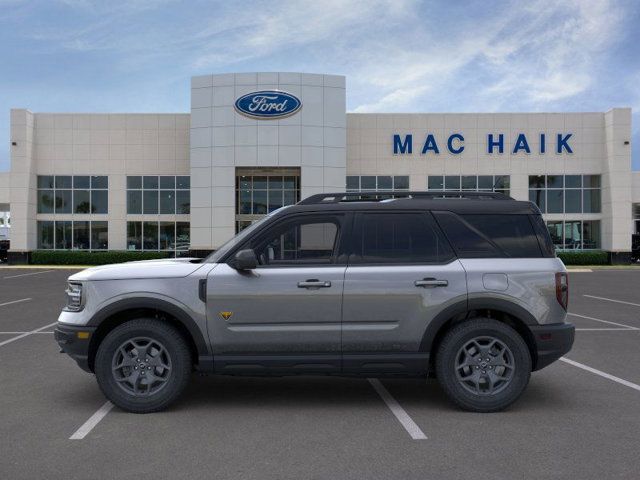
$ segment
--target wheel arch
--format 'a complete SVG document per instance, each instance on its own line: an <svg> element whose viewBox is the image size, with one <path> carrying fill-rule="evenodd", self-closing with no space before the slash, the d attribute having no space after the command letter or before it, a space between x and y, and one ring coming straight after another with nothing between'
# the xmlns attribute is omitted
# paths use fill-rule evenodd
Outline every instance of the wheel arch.
<svg viewBox="0 0 640 480"><path fill-rule="evenodd" d="M93 372L96 353L101 342L110 331L129 320L136 318L155 318L173 325L183 336L187 342L192 356L193 364L200 369L207 369L212 362L209 346L199 326L189 313L182 308L168 301L156 298L129 298L116 301L99 310L92 318L88 325L96 328L89 345L88 356L89 369Z"/></svg>
<svg viewBox="0 0 640 480"><path fill-rule="evenodd" d="M510 326L523 338L530 352L532 363L532 369L536 370L537 358L537 351L535 339L529 325L539 325L533 315L521 306L503 299L489 298L479 298L457 303L446 308L431 321L423 337L420 347L420 351L429 352L430 366L431 372L438 347L443 337L452 326L462 321L476 317L489 318L495 319Z"/></svg>

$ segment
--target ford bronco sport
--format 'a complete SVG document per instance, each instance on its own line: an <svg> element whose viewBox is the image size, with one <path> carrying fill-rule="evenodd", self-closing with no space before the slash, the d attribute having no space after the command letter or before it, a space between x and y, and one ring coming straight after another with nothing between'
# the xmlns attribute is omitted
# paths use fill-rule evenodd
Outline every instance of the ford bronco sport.
<svg viewBox="0 0 640 480"><path fill-rule="evenodd" d="M522 394L533 371L542 369L571 349L575 327L565 322L568 297L568 277L563 263L555 255L553 245L537 206L495 193L408 192L404 193L340 193L316 195L276 211L248 227L205 259L175 259L133 262L87 269L68 277L67 304L60 315L55 333L56 342L86 371L93 372L104 395L123 410L141 413L157 411L169 406L184 389L194 369L206 373L236 375L311 375L436 377L450 399L464 409L481 412L503 410Z"/></svg>

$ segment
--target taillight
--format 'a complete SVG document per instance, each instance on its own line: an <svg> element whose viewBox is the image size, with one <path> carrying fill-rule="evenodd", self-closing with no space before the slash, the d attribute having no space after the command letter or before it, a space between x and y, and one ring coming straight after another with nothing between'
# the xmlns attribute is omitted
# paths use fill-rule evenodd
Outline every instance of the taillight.
<svg viewBox="0 0 640 480"><path fill-rule="evenodd" d="M569 288L568 285L568 274L565 272L557 272L555 275L555 279L556 297L558 302L563 308L566 312L568 305Z"/></svg>

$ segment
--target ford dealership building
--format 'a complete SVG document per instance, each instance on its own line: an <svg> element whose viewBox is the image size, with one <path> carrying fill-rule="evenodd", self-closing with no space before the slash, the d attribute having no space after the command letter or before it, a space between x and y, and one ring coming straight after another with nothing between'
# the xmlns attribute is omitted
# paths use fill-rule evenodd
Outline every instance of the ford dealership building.
<svg viewBox="0 0 640 480"><path fill-rule="evenodd" d="M0 174L0 211L11 211L11 261L27 262L31 251L39 249L127 250L164 250L181 254L187 251L198 254L215 249L239 230L273 210L316 193L367 190L390 192L411 190L496 191L539 204L558 250L607 250L615 263L629 261L632 233L640 231L640 172L631 172L631 111L628 107L590 113L411 113L346 113L344 76L296 73L231 73L192 77L191 84L191 111L177 114L102 114L34 113L25 109L11 110L11 171Z"/></svg>

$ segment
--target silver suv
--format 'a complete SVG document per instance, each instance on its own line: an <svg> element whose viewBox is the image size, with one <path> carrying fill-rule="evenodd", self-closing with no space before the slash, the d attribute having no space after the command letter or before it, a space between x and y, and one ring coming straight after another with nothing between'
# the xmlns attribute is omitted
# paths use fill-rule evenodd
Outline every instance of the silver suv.
<svg viewBox="0 0 640 480"><path fill-rule="evenodd" d="M68 304L61 313L55 333L56 342L85 370L94 373L105 396L124 410L141 413L157 411L169 406L186 387L192 371L232 375L331 375L381 377L436 377L451 400L464 409L482 412L504 409L523 393L532 371L545 367L572 348L575 327L565 322L568 297L567 273L554 248L538 208L533 203L517 201L497 193L394 193L320 194L278 210L244 230L205 259L179 259L133 262L87 269L68 278Z"/></svg>

